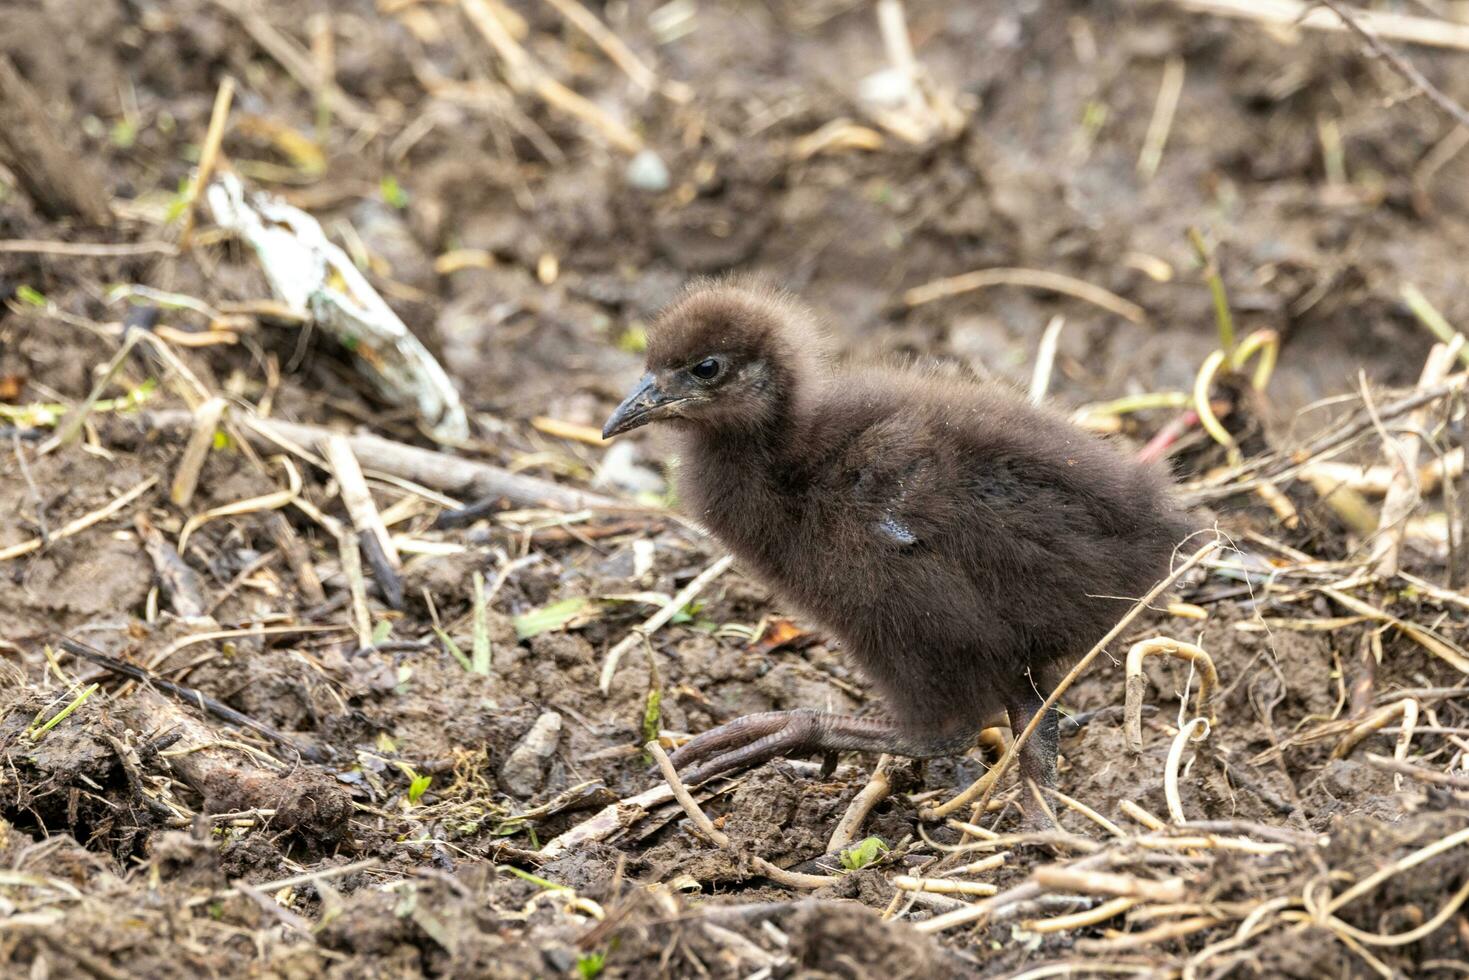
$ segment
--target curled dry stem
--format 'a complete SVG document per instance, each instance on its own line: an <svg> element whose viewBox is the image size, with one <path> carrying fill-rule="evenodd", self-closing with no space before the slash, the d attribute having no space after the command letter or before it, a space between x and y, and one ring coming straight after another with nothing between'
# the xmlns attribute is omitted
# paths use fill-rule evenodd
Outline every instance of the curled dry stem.
<svg viewBox="0 0 1469 980"><path fill-rule="evenodd" d="M1170 747L1165 767L1164 789L1170 815L1175 823L1182 824L1187 821L1183 812L1178 784L1181 759L1185 746L1191 741L1201 741L1207 737L1210 731L1209 721L1201 717L1189 721L1176 735Z"/></svg>
<svg viewBox="0 0 1469 980"><path fill-rule="evenodd" d="M1386 727L1400 717L1402 722L1393 757L1397 762L1405 762L1413 733L1420 713L1420 705L1415 698L1404 698L1377 709L1348 731L1331 751L1331 759L1345 759L1362 741L1372 734ZM1401 790L1402 774L1395 774L1395 789Z"/></svg>
<svg viewBox="0 0 1469 980"><path fill-rule="evenodd" d="M1126 661L1124 725L1128 748L1134 755L1142 752L1141 717L1144 697L1148 682L1143 669L1143 661L1150 656L1164 655L1191 662L1197 666L1200 674L1200 685L1195 704L1197 713L1213 721L1210 702L1218 683L1217 672L1212 660L1204 650L1195 644L1164 637L1158 637L1137 642L1129 650Z"/></svg>

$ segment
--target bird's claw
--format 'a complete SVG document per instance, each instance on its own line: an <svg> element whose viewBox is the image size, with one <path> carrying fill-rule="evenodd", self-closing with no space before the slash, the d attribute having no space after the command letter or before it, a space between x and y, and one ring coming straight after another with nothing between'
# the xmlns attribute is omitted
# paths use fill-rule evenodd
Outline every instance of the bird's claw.
<svg viewBox="0 0 1469 980"><path fill-rule="evenodd" d="M776 757L799 755L824 749L817 713L809 711L798 710L759 713L742 717L699 735L678 749L670 759L687 784L697 784L719 775L756 766Z"/></svg>

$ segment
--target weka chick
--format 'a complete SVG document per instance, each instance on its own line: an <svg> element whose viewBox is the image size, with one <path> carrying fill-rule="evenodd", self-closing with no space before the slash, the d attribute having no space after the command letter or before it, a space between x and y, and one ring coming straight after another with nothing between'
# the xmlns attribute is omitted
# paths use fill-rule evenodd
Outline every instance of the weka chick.
<svg viewBox="0 0 1469 980"><path fill-rule="evenodd" d="M982 728L1005 722L1022 731L1066 667L1094 645L1138 597L1168 572L1171 553L1190 528L1168 497L1164 480L1061 418L1000 389L916 369L833 370L820 333L807 310L783 295L756 287L698 283L662 313L648 334L647 375L605 423L604 438L659 420L675 427L683 443L676 484L686 509L764 581L843 641L885 702L891 721L802 710L766 712L738 719L692 739L672 759L692 783L780 756L860 750L923 758L964 753ZM1054 782L1058 727L1052 710L1020 755L1021 776L1047 786Z"/></svg>

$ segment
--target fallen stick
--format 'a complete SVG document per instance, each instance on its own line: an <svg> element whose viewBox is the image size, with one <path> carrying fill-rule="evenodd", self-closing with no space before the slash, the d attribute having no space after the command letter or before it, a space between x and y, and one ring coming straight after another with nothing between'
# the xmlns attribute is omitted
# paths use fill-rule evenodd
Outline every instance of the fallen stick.
<svg viewBox="0 0 1469 980"><path fill-rule="evenodd" d="M524 508L547 507L570 511L588 509L639 510L617 500L533 477L513 473L494 465L403 444L371 434L359 433L344 436L362 468L418 483L440 492L463 497L500 497L512 506ZM304 452L336 432L323 426L270 419L238 418L237 423L251 443L260 449L290 448ZM184 427L192 424L192 414L180 411L144 412L142 417L154 428Z"/></svg>
<svg viewBox="0 0 1469 980"><path fill-rule="evenodd" d="M292 831L319 848L329 849L347 836L353 805L345 788L319 769L301 766L267 768L252 761L242 761L238 752L222 742L219 734L156 691L142 687L114 709L125 725L137 732L168 731L180 737L174 747L160 754L177 775L203 797L203 813L235 813L247 811L273 811L268 819L273 831ZM271 757L259 753L265 761Z"/></svg>
<svg viewBox="0 0 1469 980"><path fill-rule="evenodd" d="M679 778L669 758L656 740L645 745L646 750L653 755L674 797L701 832L718 846L738 856L729 837L719 830L702 810ZM760 874L785 887L808 889L825 887L838 881L837 876L820 876L797 873L783 869L755 854L748 858Z"/></svg>
<svg viewBox="0 0 1469 980"><path fill-rule="evenodd" d="M330 754L314 747L301 744L276 730L203 694L195 689L166 680L141 667L113 658L90 646L68 637L63 637L58 644L63 650L100 666L113 673L144 685L150 685L191 703L232 724L254 731L277 745L311 762L326 762Z"/></svg>
<svg viewBox="0 0 1469 980"><path fill-rule="evenodd" d="M979 270L933 281L906 291L903 298L907 306L914 307L980 289L1003 285L1019 286L1067 295L1090 303L1137 324L1146 323L1146 312L1142 307L1091 283L1066 275L1043 270L1019 268L991 268Z"/></svg>
<svg viewBox="0 0 1469 980"><path fill-rule="evenodd" d="M667 623L711 582L726 571L733 564L733 555L726 555L715 562L687 585L659 610L607 652L598 686L604 696L609 693L611 683L620 659L642 639L648 637Z"/></svg>
<svg viewBox="0 0 1469 980"><path fill-rule="evenodd" d="M1380 514L1377 536L1373 542L1370 560L1375 574L1384 579L1391 578L1397 570L1408 517L1422 498L1417 478L1420 448L1423 440L1418 434L1427 423L1428 407L1424 406L1410 415L1406 423L1408 432L1395 438L1384 431L1383 436L1390 463L1396 464L1394 476L1389 484ZM1456 343L1436 344L1432 347L1421 372L1419 388L1424 389L1437 385L1445 378L1463 344L1462 337Z"/></svg>
<svg viewBox="0 0 1469 980"><path fill-rule="evenodd" d="M881 754L866 785L854 798L829 839L827 853L839 852L849 846L855 838L863 822L874 807L890 794L892 786L890 772L893 760L891 755Z"/></svg>
<svg viewBox="0 0 1469 980"><path fill-rule="evenodd" d="M125 508L157 483L159 478L155 476L145 480L106 505L83 516L52 532L45 538L38 537L0 550L0 562L31 553L62 539L69 537L106 520Z"/></svg>
<svg viewBox="0 0 1469 980"><path fill-rule="evenodd" d="M1349 31L1349 26L1337 13L1304 0L1173 0L1176 5L1195 12L1248 20L1272 25L1337 32ZM1349 9L1350 17L1362 28L1381 38L1413 44L1469 51L1469 26L1445 20L1390 12Z"/></svg>

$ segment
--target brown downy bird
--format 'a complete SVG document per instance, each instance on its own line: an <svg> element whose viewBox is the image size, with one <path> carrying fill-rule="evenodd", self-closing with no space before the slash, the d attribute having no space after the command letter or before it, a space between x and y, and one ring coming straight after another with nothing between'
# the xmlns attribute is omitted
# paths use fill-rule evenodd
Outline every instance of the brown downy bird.
<svg viewBox="0 0 1469 980"><path fill-rule="evenodd" d="M692 783L781 756L860 750L922 758L962 754L982 728L1005 722L1022 731L1064 670L1099 640L1131 604L1169 571L1170 555L1191 527L1169 498L1165 480L1048 410L1031 405L1009 391L918 369L836 369L813 317L793 299L767 289L701 282L664 311L648 335L647 375L605 423L604 438L659 420L675 428L682 442L678 487L687 512L716 535L746 567L843 641L885 702L888 720L803 710L767 712L743 717L692 739L672 759ZM1021 776L1049 786L1055 775L1058 724L1052 710L1020 755Z"/></svg>

